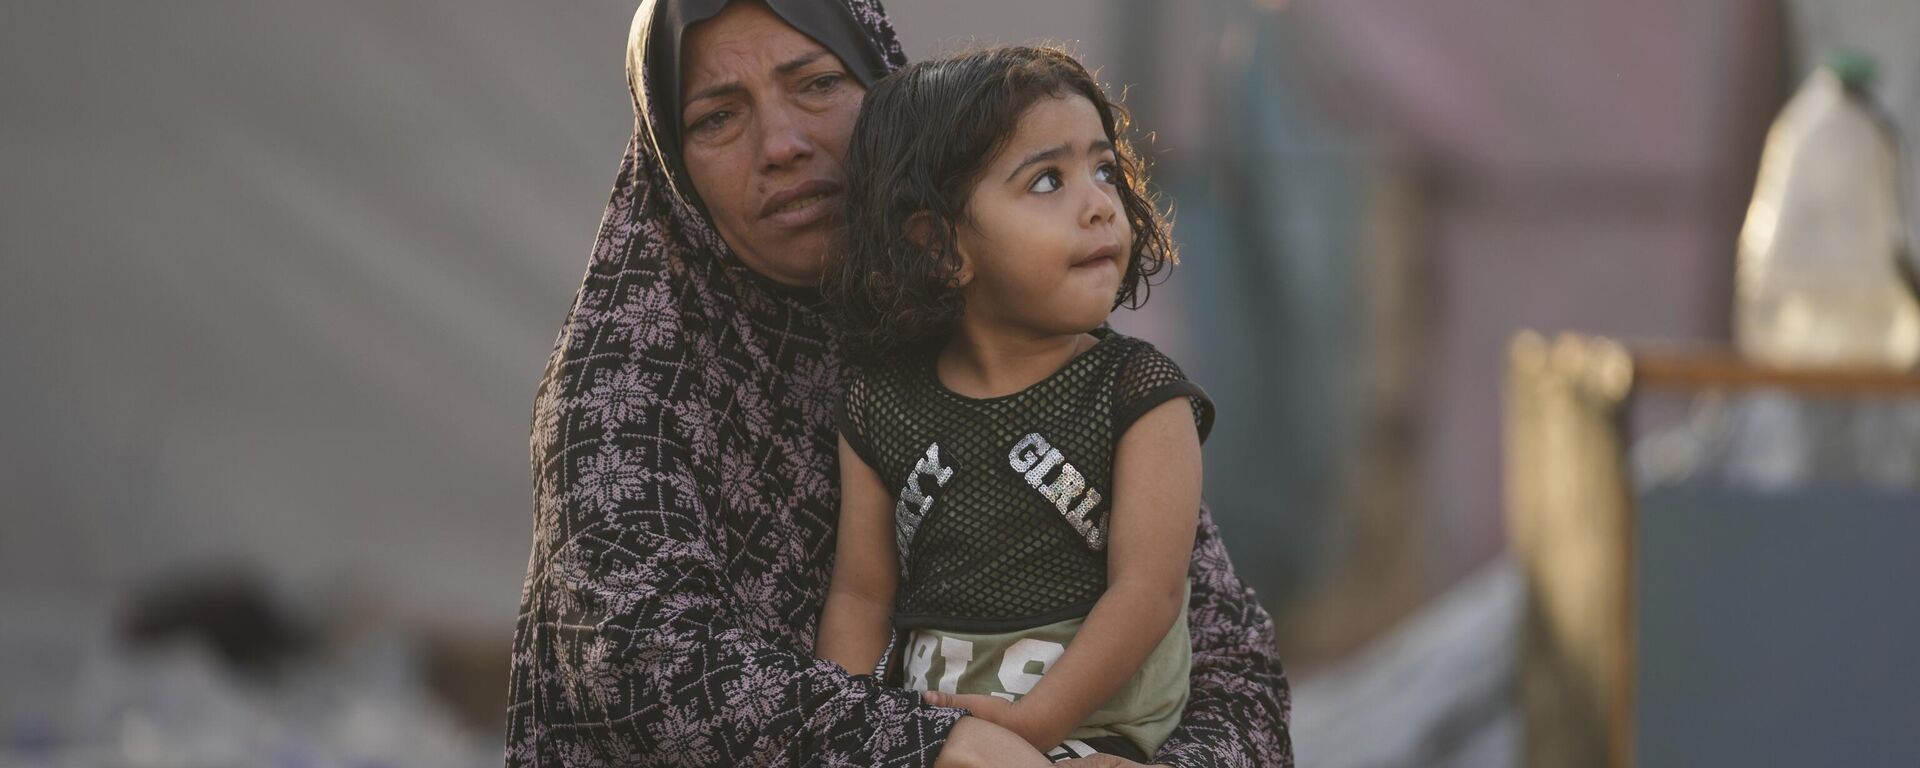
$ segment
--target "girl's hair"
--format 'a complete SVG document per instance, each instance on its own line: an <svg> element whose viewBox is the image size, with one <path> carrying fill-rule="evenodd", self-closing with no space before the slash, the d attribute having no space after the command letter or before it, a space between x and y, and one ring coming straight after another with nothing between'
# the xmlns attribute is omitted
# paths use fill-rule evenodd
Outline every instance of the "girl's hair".
<svg viewBox="0 0 1920 768"><path fill-rule="evenodd" d="M1177 259L1168 224L1148 187L1144 164L1124 138L1129 126L1127 111L1109 99L1083 66L1069 54L1052 47L1003 46L911 64L878 82L867 94L846 157L845 228L838 261L829 266L823 280L823 292L842 330L846 357L857 364L876 364L898 353L934 350L949 337L962 313L962 298L952 278L961 266L955 247L958 229L967 215L965 205L980 174L1010 139L1027 108L1045 98L1083 96L1094 105L1117 157L1117 188L1134 240L1114 306L1138 307L1148 298L1149 278ZM909 219L923 211L930 217L922 245L909 236Z"/></svg>

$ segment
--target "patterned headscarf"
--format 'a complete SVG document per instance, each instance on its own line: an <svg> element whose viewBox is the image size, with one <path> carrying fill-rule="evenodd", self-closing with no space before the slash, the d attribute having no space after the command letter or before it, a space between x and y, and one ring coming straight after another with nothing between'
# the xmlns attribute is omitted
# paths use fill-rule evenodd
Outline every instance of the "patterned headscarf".
<svg viewBox="0 0 1920 768"><path fill-rule="evenodd" d="M839 353L814 291L783 286L747 268L726 246L687 184L678 155L678 46L685 28L718 12L726 0L644 0L629 40L629 81L637 117L586 273L538 388L531 437L536 529L514 637L506 752L507 766L930 766L961 711L923 706L914 695L810 655L831 569L838 500L834 411L841 392ZM1288 764L1286 683L1272 649L1272 624L1235 577L1204 509L1193 574L1194 690L1188 717L1160 756L1183 764L1274 765ZM905 64L905 56L878 0L766 0L775 13L834 53L864 83Z"/></svg>

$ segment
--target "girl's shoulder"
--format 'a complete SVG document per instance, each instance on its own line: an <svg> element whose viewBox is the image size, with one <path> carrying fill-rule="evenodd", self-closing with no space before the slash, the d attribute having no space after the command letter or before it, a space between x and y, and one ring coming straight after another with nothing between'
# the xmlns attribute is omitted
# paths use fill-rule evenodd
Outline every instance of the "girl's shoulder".
<svg viewBox="0 0 1920 768"><path fill-rule="evenodd" d="M1148 410L1168 400L1184 397L1189 400L1202 442L1206 438L1214 421L1214 407L1211 399L1200 386L1189 378L1179 364L1145 340L1108 330L1100 346L1110 346L1107 352L1112 357L1113 374L1109 385L1113 387L1114 431L1116 437Z"/></svg>
<svg viewBox="0 0 1920 768"><path fill-rule="evenodd" d="M1114 366L1117 381L1125 390L1129 384L1136 386L1175 380L1185 380L1186 376L1181 366L1149 341L1141 338L1127 335L1103 326L1094 332L1100 343L1094 348L1106 355L1108 363Z"/></svg>

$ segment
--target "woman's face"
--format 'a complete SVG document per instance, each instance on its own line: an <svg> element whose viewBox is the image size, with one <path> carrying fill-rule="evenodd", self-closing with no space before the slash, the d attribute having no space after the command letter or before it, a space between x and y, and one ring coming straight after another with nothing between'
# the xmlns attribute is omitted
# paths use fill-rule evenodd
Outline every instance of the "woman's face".
<svg viewBox="0 0 1920 768"><path fill-rule="evenodd" d="M732 2L719 14L688 29L683 46L682 152L690 180L712 216L720 235L751 269L788 285L815 285L824 268L831 231L839 222L846 150L865 90L836 56L756 2Z"/></svg>

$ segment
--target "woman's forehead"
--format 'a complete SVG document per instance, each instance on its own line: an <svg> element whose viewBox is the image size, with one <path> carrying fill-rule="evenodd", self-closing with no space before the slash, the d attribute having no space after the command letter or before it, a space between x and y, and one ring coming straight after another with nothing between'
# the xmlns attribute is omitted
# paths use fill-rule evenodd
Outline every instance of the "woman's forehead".
<svg viewBox="0 0 1920 768"><path fill-rule="evenodd" d="M690 102L716 86L745 85L745 79L790 73L817 63L839 64L838 57L815 40L801 32L759 3L734 2L718 15L688 28L682 50L683 102Z"/></svg>

